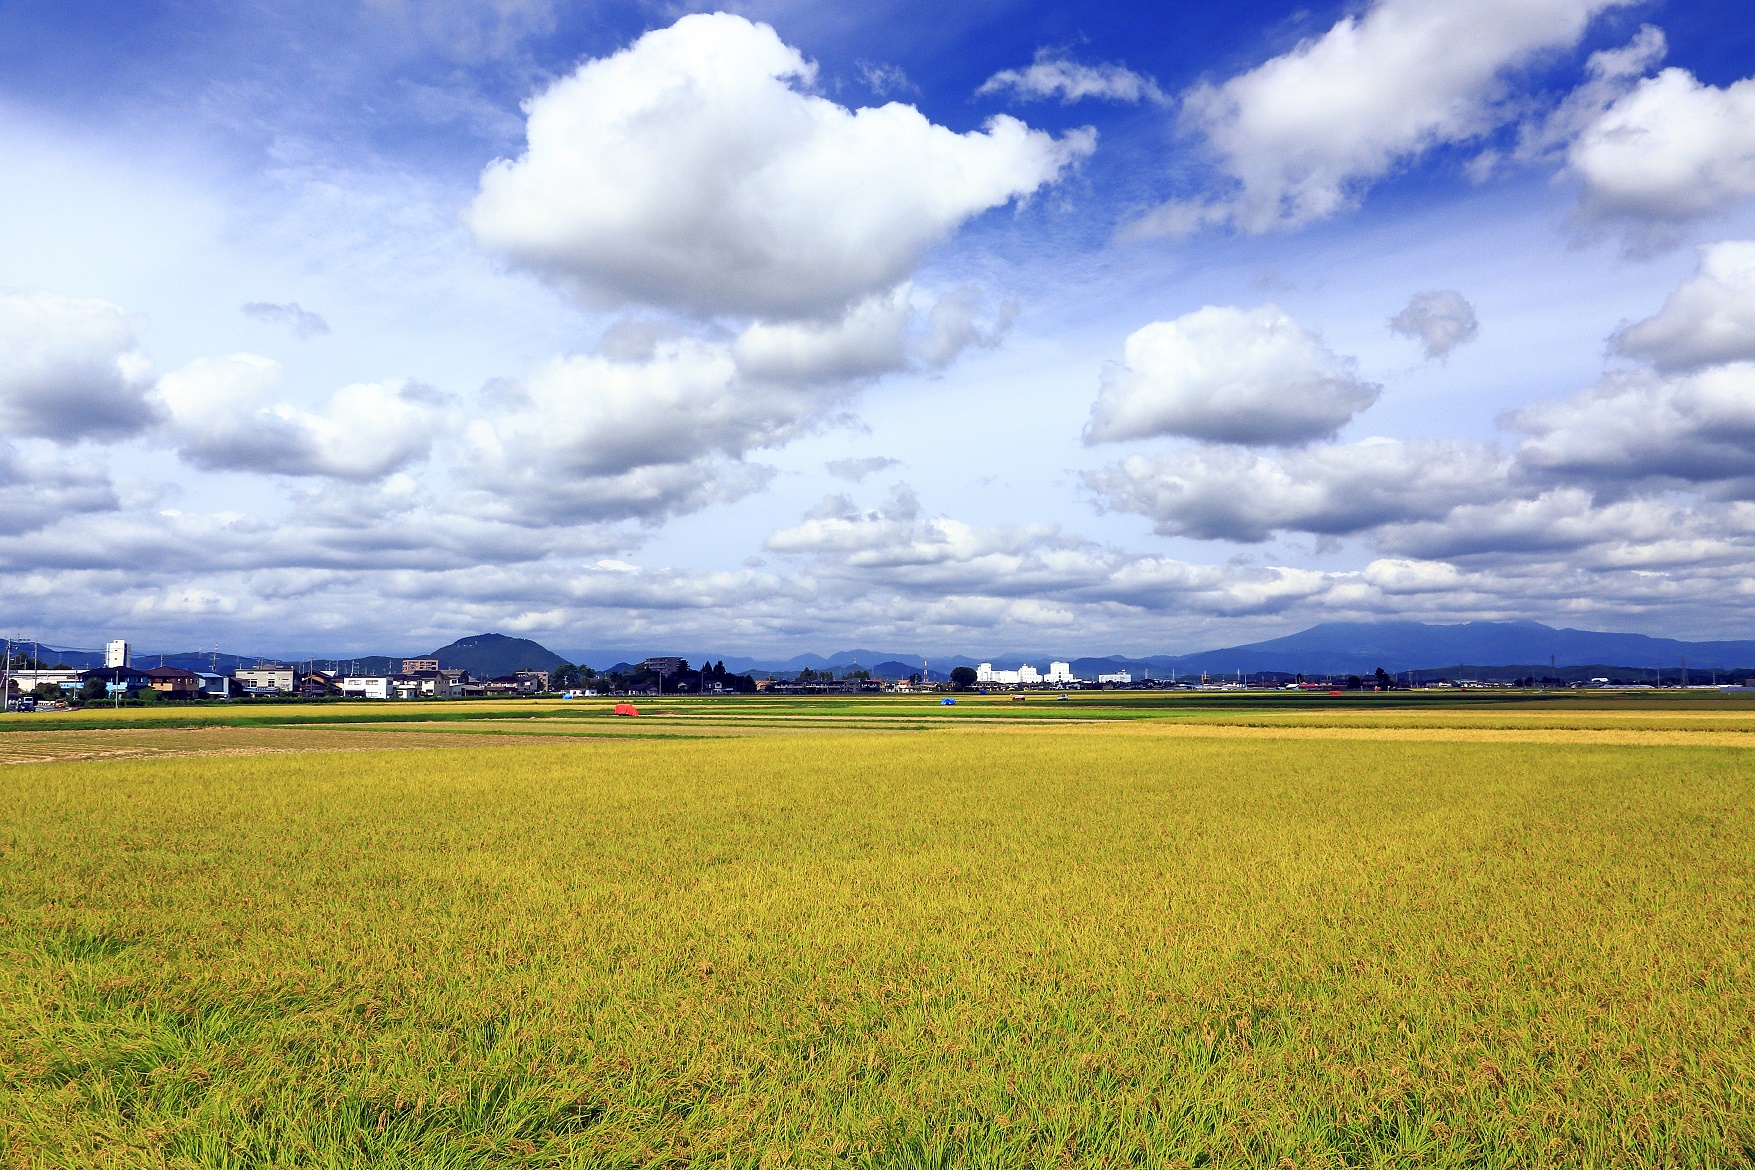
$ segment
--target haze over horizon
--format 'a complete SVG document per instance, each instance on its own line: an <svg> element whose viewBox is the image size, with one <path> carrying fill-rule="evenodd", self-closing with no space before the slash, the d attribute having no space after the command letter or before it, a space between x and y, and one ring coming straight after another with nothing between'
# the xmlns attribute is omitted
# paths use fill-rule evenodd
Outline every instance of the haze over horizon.
<svg viewBox="0 0 1755 1170"><path fill-rule="evenodd" d="M23 0L0 14L0 622L55 646L224 644L371 654L494 629L555 646L693 647L773 659L849 646L1175 653L1260 641L1329 620L1516 620L1698 640L1755 638L1755 27L1732 3L1559 0L1231 6L741 3L735 13L637 0L365 0L333 6L97 3L82 10Z"/></svg>

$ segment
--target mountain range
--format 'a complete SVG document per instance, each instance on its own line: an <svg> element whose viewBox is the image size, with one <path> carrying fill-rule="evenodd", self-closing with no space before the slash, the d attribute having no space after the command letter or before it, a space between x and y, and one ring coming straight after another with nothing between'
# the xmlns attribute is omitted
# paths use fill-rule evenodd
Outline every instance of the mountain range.
<svg viewBox="0 0 1755 1170"><path fill-rule="evenodd" d="M1465 664L1478 675L1522 667L1521 673L1538 673L1563 668L1625 667L1628 671L1678 670L1684 657L1691 669L1755 668L1755 641L1691 642L1636 634L1556 628L1534 622L1474 622L1446 625L1406 621L1325 623L1276 639L1181 655L1056 656L1044 653L1008 653L979 658L953 654L924 660L919 654L863 649L843 651L827 656L807 654L781 659L724 656L727 670L790 674L805 669L865 667L878 677L905 677L927 663L934 678L945 678L953 668L988 662L998 669L1013 669L1026 663L1044 671L1052 660L1068 661L1081 678L1128 669L1135 678L1269 673L1296 674L1368 674L1380 667L1393 673L1442 671ZM573 650L574 659L600 668L645 656ZM681 655L693 663L704 656Z"/></svg>
<svg viewBox="0 0 1755 1170"><path fill-rule="evenodd" d="M804 669L845 671L859 665L881 678L904 678L927 665L932 679L945 679L953 668L988 662L1009 670L1026 663L1044 670L1051 660L1069 661L1080 678L1127 669L1137 678L1272 673L1318 675L1369 674L1380 667L1388 671L1480 677L1556 671L1564 677L1619 668L1634 675L1678 671L1684 660L1691 669L1755 668L1755 641L1684 641L1639 634L1556 628L1534 622L1474 622L1446 625L1405 621L1324 623L1290 635L1264 641L1182 655L1060 657L1034 653L930 657L889 650L853 649L827 655L803 654L784 659L681 653L691 664L722 660L728 671L792 675ZM553 651L529 639L484 632L420 654L307 659L321 668L350 669L361 673L399 669L403 657L437 658L443 668L463 668L478 676L504 675L520 669L551 669L574 661L601 670L668 651L662 649ZM213 652L154 653L136 653L136 664L224 670L275 660ZM42 647L42 660L84 668L101 664L102 653Z"/></svg>
<svg viewBox="0 0 1755 1170"><path fill-rule="evenodd" d="M239 668L267 664L299 665L321 670L363 674L398 673L405 658L436 658L442 669L462 669L477 677L497 677L525 669L550 670L570 664L568 660L532 640L493 633L486 633L462 638L436 650L399 655L313 656L251 656L217 652L133 652L134 666L143 669L162 665L190 670L229 673ZM65 663L71 667L86 669L103 665L103 651L56 649L44 644L40 649L40 660L47 664Z"/></svg>

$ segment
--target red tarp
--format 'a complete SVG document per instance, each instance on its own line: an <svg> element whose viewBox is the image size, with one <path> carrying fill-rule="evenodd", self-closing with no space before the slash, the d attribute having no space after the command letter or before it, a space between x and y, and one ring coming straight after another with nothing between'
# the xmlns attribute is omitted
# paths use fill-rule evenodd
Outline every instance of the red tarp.
<svg viewBox="0 0 1755 1170"><path fill-rule="evenodd" d="M618 716L638 716L639 713L636 707L630 703L617 703L614 708L614 714Z"/></svg>

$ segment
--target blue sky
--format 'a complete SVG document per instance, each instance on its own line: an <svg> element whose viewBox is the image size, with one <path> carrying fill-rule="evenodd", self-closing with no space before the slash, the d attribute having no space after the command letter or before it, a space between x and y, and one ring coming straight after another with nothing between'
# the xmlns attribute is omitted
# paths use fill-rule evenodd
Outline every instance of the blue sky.
<svg viewBox="0 0 1755 1170"><path fill-rule="evenodd" d="M1755 542L1755 184L1755 33L1731 4L1395 0L1359 5L748 4L732 9L524 0L369 0L332 5L0 4L0 541L6 626L49 641L329 652L418 649L487 628L573 645L771 654L872 643L929 653L1179 651L1272 635L1328 618L1516 618L1697 637L1747 637Z"/></svg>

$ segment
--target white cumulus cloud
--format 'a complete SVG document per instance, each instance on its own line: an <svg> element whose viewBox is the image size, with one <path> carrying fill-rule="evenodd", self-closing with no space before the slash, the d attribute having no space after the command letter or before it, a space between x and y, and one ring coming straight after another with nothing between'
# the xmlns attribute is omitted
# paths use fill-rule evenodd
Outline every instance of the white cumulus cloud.
<svg viewBox="0 0 1755 1170"><path fill-rule="evenodd" d="M1612 339L1614 347L1623 354L1648 361L1661 371L1677 371L1726 362L1755 360L1755 241L1724 241L1701 246L1699 271L1671 294L1658 314L1620 329Z"/></svg>
<svg viewBox="0 0 1755 1170"><path fill-rule="evenodd" d="M980 130L958 135L902 103L852 110L808 92L815 68L765 25L722 13L689 15L609 57L591 60L526 103L528 147L522 157L488 166L467 219L483 244L520 266L559 278L604 301L642 303L688 311L788 318L835 316L852 303L887 291L911 275L923 253L972 216L1038 190L1095 147L1092 132L1074 132L1057 139L1001 115Z"/></svg>
<svg viewBox="0 0 1755 1170"><path fill-rule="evenodd" d="M1755 362L1736 362L1673 376L1643 370L1609 377L1599 386L1568 397L1539 402L1509 415L1508 425L1528 436L1518 449L1518 461L1533 469L1616 485L1653 477L1703 485L1755 476Z"/></svg>
<svg viewBox="0 0 1755 1170"><path fill-rule="evenodd" d="M296 476L325 476L358 481L377 479L425 458L444 422L429 390L408 382L354 384L336 391L320 411L308 410L283 400L281 365L271 359L242 352L224 357L199 359L160 378L157 391L169 416L165 431L183 459L200 468Z"/></svg>
<svg viewBox="0 0 1755 1170"><path fill-rule="evenodd" d="M1582 186L1581 211L1589 219L1624 222L1634 230L1636 244L1642 236L1660 244L1680 225L1724 210L1755 195L1755 78L1744 79L1724 88L1705 85L1684 69L1672 67L1644 80L1605 109L1578 134L1567 151L1567 168Z"/></svg>
<svg viewBox="0 0 1755 1170"><path fill-rule="evenodd" d="M805 383L868 378L904 368L908 361L909 330L914 317L907 284L885 294L874 296L852 306L840 320L824 321L754 322L733 342L732 351L739 373L750 379Z"/></svg>
<svg viewBox="0 0 1755 1170"><path fill-rule="evenodd" d="M817 388L786 379L754 384L741 380L732 348L685 337L659 340L643 360L621 360L605 356L576 356L550 361L527 380L520 409L471 423L466 433L475 483L522 506L533 523L573 519L654 519L744 495L766 483L772 471L739 463L751 451L781 445L820 425L825 412L844 400L844 387Z"/></svg>
<svg viewBox="0 0 1755 1170"><path fill-rule="evenodd" d="M1471 141L1518 116L1518 108L1507 99L1507 75L1540 55L1576 44L1593 15L1627 0L1380 0L1362 15L1346 15L1324 34L1225 82L1198 86L1184 96L1183 124L1206 140L1234 191L1211 200L1166 205L1132 226L1136 234L1177 234L1211 223L1229 223L1247 232L1296 228L1352 207L1371 184L1438 145Z"/></svg>
<svg viewBox="0 0 1755 1170"><path fill-rule="evenodd" d="M11 444L0 440L0 535L11 536L32 532L69 517L89 513L114 511L120 507L119 498L106 471L87 461L72 461L38 452L22 451Z"/></svg>
<svg viewBox="0 0 1755 1170"><path fill-rule="evenodd" d="M102 300L66 297L47 292L0 292L0 428L9 435L47 438L62 442L118 439L139 433L155 420L150 398L150 363L139 347L135 323L123 308Z"/></svg>
<svg viewBox="0 0 1755 1170"><path fill-rule="evenodd" d="M1442 359L1458 346L1473 340L1478 336L1478 323L1473 306L1459 293L1451 289L1416 294L1399 314L1389 320L1393 332L1421 341L1427 359Z"/></svg>
<svg viewBox="0 0 1755 1170"><path fill-rule="evenodd" d="M1133 333L1124 344L1124 363L1107 369L1084 436L1087 443L1173 435L1238 444L1298 444L1329 436L1376 400L1382 388L1360 378L1353 360L1336 355L1275 304L1249 309L1208 306L1171 321L1150 324Z"/></svg>
<svg viewBox="0 0 1755 1170"><path fill-rule="evenodd" d="M1149 517L1159 534L1247 542L1262 542L1281 530L1339 537L1394 523L1441 519L1460 505L1495 500L1506 494L1507 461L1489 446L1428 440L1402 441L1378 439L1347 445L1329 445L1268 455L1226 447L1204 447L1158 458L1132 457L1084 476L1106 507Z"/></svg>

